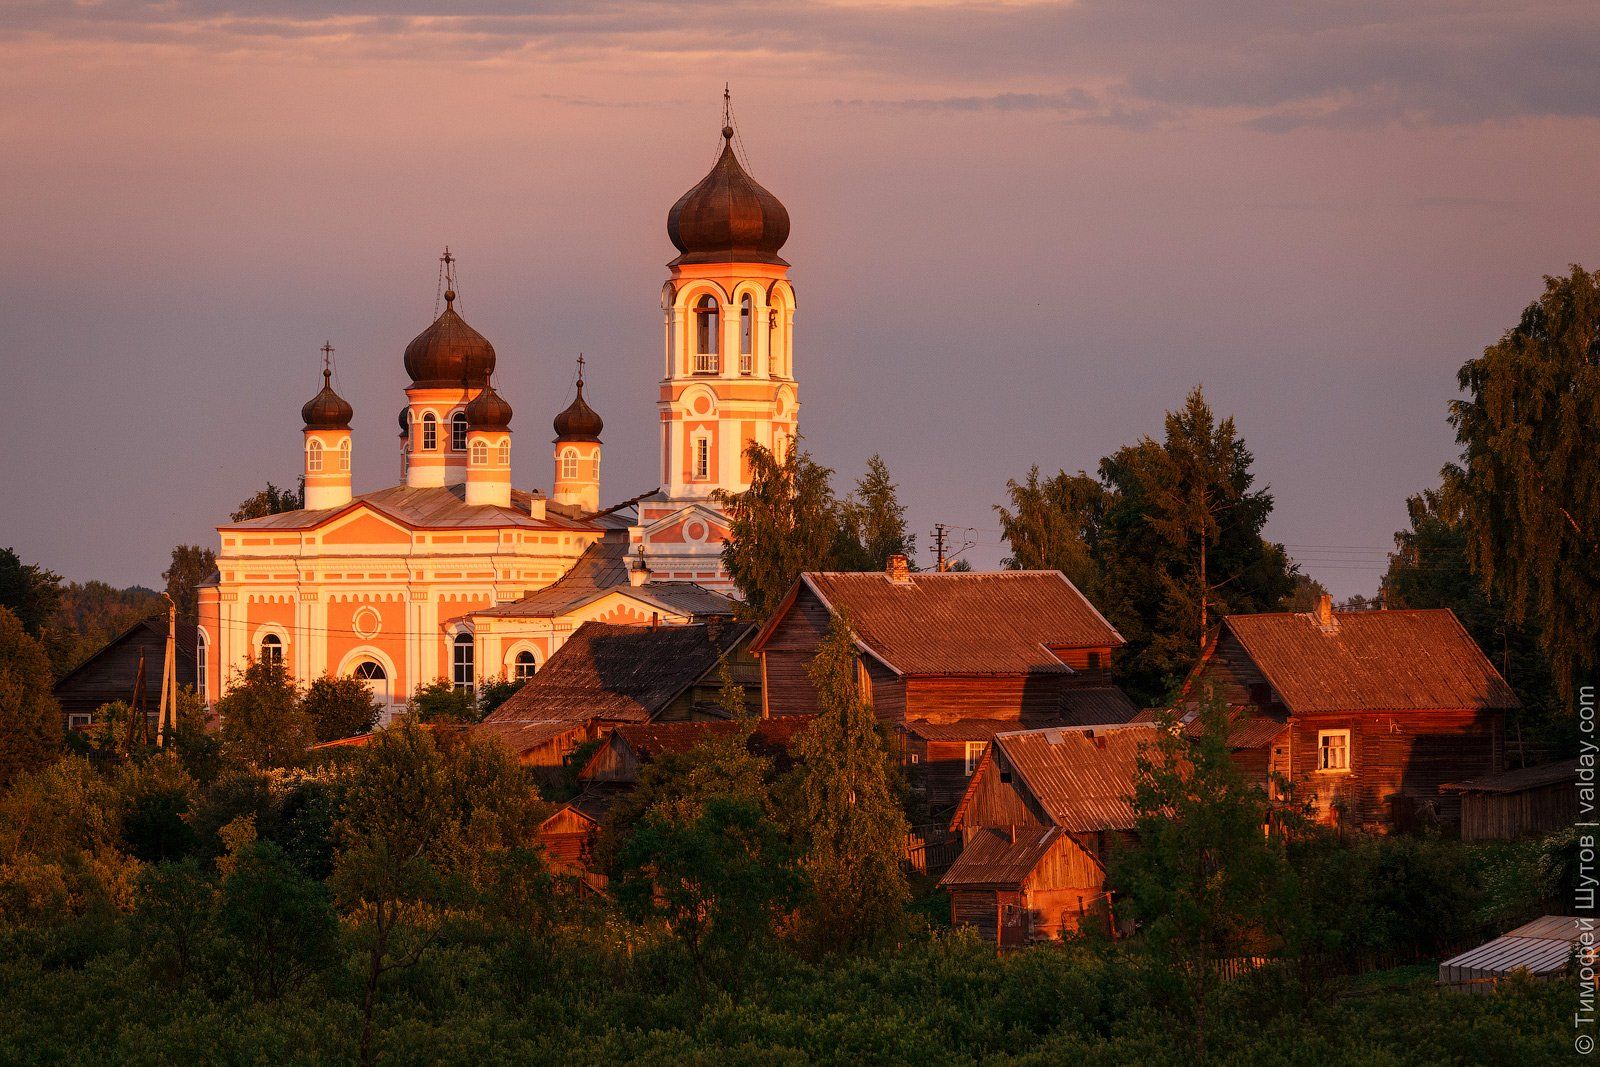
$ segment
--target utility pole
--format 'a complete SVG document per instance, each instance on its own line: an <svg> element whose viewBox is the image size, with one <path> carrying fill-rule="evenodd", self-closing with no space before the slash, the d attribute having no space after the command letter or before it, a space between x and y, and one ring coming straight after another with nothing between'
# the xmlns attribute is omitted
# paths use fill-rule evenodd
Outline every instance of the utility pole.
<svg viewBox="0 0 1600 1067"><path fill-rule="evenodd" d="M169 594L163 593L169 605L168 620L156 741L158 747L164 747L168 736L170 716L171 729L175 731L177 724L176 706L175 651L176 605Z"/></svg>
<svg viewBox="0 0 1600 1067"><path fill-rule="evenodd" d="M932 533L937 573L944 573L946 569L946 554L945 556L947 526L943 523L936 523Z"/></svg>

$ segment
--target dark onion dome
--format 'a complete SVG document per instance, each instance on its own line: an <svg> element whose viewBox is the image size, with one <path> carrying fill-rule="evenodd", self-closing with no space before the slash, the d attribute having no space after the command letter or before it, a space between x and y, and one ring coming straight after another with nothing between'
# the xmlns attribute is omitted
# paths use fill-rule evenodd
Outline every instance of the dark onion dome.
<svg viewBox="0 0 1600 1067"><path fill-rule="evenodd" d="M331 389L331 370L323 369L324 384L319 393L302 407L302 416L306 430L349 430L353 412L352 406Z"/></svg>
<svg viewBox="0 0 1600 1067"><path fill-rule="evenodd" d="M408 405L400 410L398 419L401 436L408 436L410 427L410 410Z"/></svg>
<svg viewBox="0 0 1600 1067"><path fill-rule="evenodd" d="M719 159L708 175L678 200L669 211L667 229L670 239L682 254L669 265L738 262L753 262L789 265L777 255L790 233L789 215L780 201L746 174L731 146L732 127L723 127L724 144Z"/></svg>
<svg viewBox="0 0 1600 1067"><path fill-rule="evenodd" d="M580 379L577 384L577 395L570 405L555 417L553 424L558 441L599 441L603 426L603 420L586 402L583 395L583 383Z"/></svg>
<svg viewBox="0 0 1600 1067"><path fill-rule="evenodd" d="M495 366L495 353L492 345L480 334L466 323L453 307L455 291L446 290L446 309L432 324L407 345L403 363L415 387L446 388L461 386L482 387Z"/></svg>
<svg viewBox="0 0 1600 1067"><path fill-rule="evenodd" d="M491 384L486 381L482 390L466 405L465 409L469 430L507 430L512 416L512 407L494 389Z"/></svg>

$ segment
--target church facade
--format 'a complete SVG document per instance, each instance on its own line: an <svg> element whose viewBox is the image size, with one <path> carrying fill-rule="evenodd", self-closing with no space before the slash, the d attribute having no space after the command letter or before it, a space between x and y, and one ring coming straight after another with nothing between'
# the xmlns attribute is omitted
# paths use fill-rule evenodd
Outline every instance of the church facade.
<svg viewBox="0 0 1600 1067"><path fill-rule="evenodd" d="M467 689L492 676L529 676L585 621L668 625L731 612L733 588L719 558L728 527L718 498L750 485L745 449L752 441L781 454L795 441L799 403L792 358L794 294L780 250L790 232L787 211L741 165L725 125L721 155L711 172L672 206L666 228L678 252L662 291L664 357L657 412L660 430L659 486L607 505L601 489L602 420L585 396L581 364L573 402L555 418L549 490L515 488L511 460L512 406L491 384L498 356L492 344L462 319L450 284L442 313L405 348L406 402L399 415L401 484L354 495L353 410L333 389L326 363L322 390L303 407L305 508L219 526L218 572L200 590L196 672L208 700L224 692L233 673L259 658L279 660L301 681L330 675L362 677L392 713L416 687L441 678Z"/></svg>

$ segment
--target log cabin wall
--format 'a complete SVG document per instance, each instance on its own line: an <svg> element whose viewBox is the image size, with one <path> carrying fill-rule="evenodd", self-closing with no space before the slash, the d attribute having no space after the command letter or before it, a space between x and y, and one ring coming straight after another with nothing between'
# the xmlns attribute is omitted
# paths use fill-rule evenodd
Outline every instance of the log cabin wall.
<svg viewBox="0 0 1600 1067"><path fill-rule="evenodd" d="M1049 651L1072 669L1074 673L1064 678L1060 684L1070 687L1089 687L1098 688L1113 685L1111 665L1112 648L1108 645L1087 647L1051 647Z"/></svg>
<svg viewBox="0 0 1600 1067"><path fill-rule="evenodd" d="M983 888L964 888L951 891L952 926L971 926L981 939L991 942L998 942L999 931L998 927L999 903L997 892L993 889Z"/></svg>
<svg viewBox="0 0 1600 1067"><path fill-rule="evenodd" d="M1041 673L1027 676L978 676L912 677L905 680L905 717L943 724L978 718L1011 720L1048 719L1058 714L1063 674Z"/></svg>
<svg viewBox="0 0 1600 1067"><path fill-rule="evenodd" d="M864 655L859 658L866 680L865 695L872 703L875 715L880 721L902 723L906 720L906 681L885 666L873 656Z"/></svg>
<svg viewBox="0 0 1600 1067"><path fill-rule="evenodd" d="M96 653L55 687L54 692L63 714L63 725L68 724L72 715L92 714L105 704L118 701L132 702L141 651L145 662L144 699L153 716L159 705L166 645L166 624L163 618L158 624L142 623ZM180 640L175 657L175 670L178 688L195 687L196 667L193 651L186 652Z"/></svg>
<svg viewBox="0 0 1600 1067"><path fill-rule="evenodd" d="M830 625L830 615L819 599L807 588L802 585L791 605L766 642L762 655L761 686L767 715L814 714L817 704L816 691L809 674L809 666Z"/></svg>
<svg viewBox="0 0 1600 1067"><path fill-rule="evenodd" d="M538 837L546 852L552 859L564 864L576 866L586 863L599 828L595 823L568 807L563 807L541 825Z"/></svg>
<svg viewBox="0 0 1600 1067"><path fill-rule="evenodd" d="M928 808L935 817L951 813L966 791L970 780L966 767L967 741L930 740L920 743L922 747L919 776L924 788Z"/></svg>
<svg viewBox="0 0 1600 1067"><path fill-rule="evenodd" d="M636 755L614 730L604 745L594 754L588 766L589 772L585 780L595 783L630 784L636 783L641 765Z"/></svg>
<svg viewBox="0 0 1600 1067"><path fill-rule="evenodd" d="M1405 829L1412 820L1433 809L1444 822L1460 821L1460 798L1438 793L1442 783L1498 772L1502 757L1502 714L1496 711L1457 711L1329 713L1294 717L1290 722L1289 761L1297 799L1312 802L1319 817L1331 822L1340 808L1345 826ZM1346 772L1319 771L1319 733L1332 730L1350 730L1350 770Z"/></svg>

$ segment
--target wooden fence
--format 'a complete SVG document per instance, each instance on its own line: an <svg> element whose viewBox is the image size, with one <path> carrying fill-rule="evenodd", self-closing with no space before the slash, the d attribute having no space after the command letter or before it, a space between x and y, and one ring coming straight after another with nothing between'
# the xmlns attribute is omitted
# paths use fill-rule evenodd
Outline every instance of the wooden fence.
<svg viewBox="0 0 1600 1067"><path fill-rule="evenodd" d="M907 836L904 847L904 861L911 870L918 874L938 873L948 869L959 855L962 848L962 837L958 834L953 834L943 827L916 827Z"/></svg>

